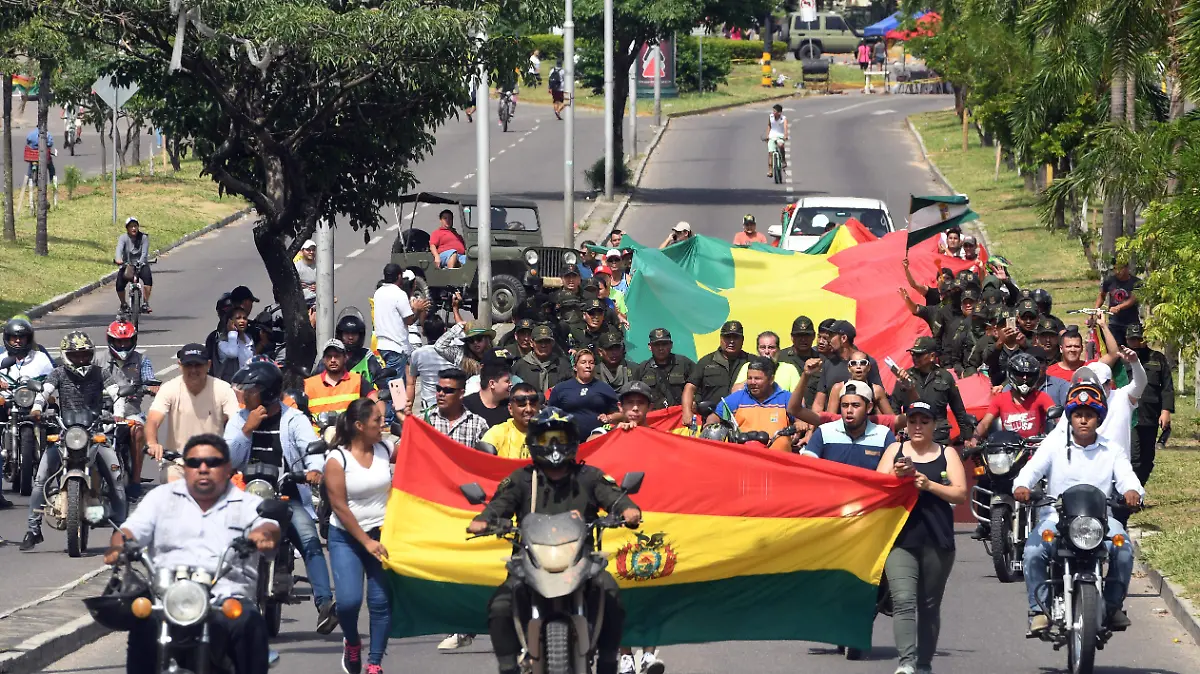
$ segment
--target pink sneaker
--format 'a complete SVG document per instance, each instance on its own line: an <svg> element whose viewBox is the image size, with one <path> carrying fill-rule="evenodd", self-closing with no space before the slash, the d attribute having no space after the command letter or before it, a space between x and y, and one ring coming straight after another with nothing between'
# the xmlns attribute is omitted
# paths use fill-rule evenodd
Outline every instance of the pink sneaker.
<svg viewBox="0 0 1200 674"><path fill-rule="evenodd" d="M382 666L377 664L368 664L366 670L367 674L383 674Z"/></svg>
<svg viewBox="0 0 1200 674"><path fill-rule="evenodd" d="M343 638L343 647L342 668L345 674L361 674L362 670L361 653L362 646L350 646ZM370 665L367 673L371 672Z"/></svg>

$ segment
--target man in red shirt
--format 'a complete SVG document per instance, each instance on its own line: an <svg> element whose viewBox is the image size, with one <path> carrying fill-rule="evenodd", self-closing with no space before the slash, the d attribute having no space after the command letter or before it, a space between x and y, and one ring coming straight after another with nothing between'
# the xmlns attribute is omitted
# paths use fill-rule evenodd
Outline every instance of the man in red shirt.
<svg viewBox="0 0 1200 674"><path fill-rule="evenodd" d="M1067 330L1062 333L1060 340L1061 361L1049 366L1046 371L1046 376L1051 376L1070 382L1076 370L1092 361L1084 361L1084 340L1077 326L1068 326ZM1099 359L1112 367L1120 357L1119 348L1114 338L1105 323L1101 321L1098 326L1105 341L1107 354Z"/></svg>
<svg viewBox="0 0 1200 674"><path fill-rule="evenodd" d="M752 243L768 243L766 236L757 231L757 227L755 219L753 215L746 215L743 220L743 231L736 234L733 239L733 245L748 245Z"/></svg>
<svg viewBox="0 0 1200 674"><path fill-rule="evenodd" d="M986 415L976 427L974 437L967 444L974 447L988 435L994 420L999 419L1004 430L1012 431L1025 438L1041 435L1047 431L1047 415L1050 408L1054 406L1053 400L1037 386L1041 373L1040 365L1034 357L1025 353L1018 353L1008 359L1008 378L1011 388L992 397Z"/></svg>
<svg viewBox="0 0 1200 674"><path fill-rule="evenodd" d="M430 235L430 251L441 268L458 268L467 261L465 241L454 228L452 210L442 210L439 215L440 227Z"/></svg>

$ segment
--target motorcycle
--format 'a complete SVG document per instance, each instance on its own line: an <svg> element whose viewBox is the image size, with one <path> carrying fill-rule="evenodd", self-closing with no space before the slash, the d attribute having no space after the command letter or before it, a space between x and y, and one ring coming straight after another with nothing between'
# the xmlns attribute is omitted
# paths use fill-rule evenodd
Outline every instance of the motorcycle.
<svg viewBox="0 0 1200 674"><path fill-rule="evenodd" d="M971 512L975 519L990 527L990 537L983 540L986 551L992 559L997 578L1003 583L1016 582L1022 575L1022 558L1024 546L1030 530L1036 523L1029 505L1015 501L1012 496L1013 482L1038 448L1044 436L1023 439L1012 431L993 431L982 445L966 452L966 457L973 457L975 463L974 474L979 478L986 476L988 486L977 484L972 487L970 503Z"/></svg>
<svg viewBox="0 0 1200 674"><path fill-rule="evenodd" d="M700 426L694 423L690 426L692 433L692 437L697 437L722 442L747 445L760 444L764 448L769 448L778 439L782 437L793 437L797 432L795 426L789 425L772 434L762 431L742 431L735 420L718 417L715 423L706 423ZM697 404L697 414L702 421L715 413L715 405L707 400Z"/></svg>
<svg viewBox="0 0 1200 674"><path fill-rule="evenodd" d="M31 416L31 410L41 389L41 380L24 377L16 379L0 374L1 378L9 387L0 392L0 455L4 468L4 478L9 480L13 491L17 491L23 496L31 495L33 479L40 461L45 427ZM9 369L15 361L7 357L0 364L0 370Z"/></svg>
<svg viewBox="0 0 1200 674"><path fill-rule="evenodd" d="M510 522L493 522L489 530L468 539L494 535L511 542L518 551L507 561L507 570L523 589L513 600L513 621L532 674L588 674L596 652L596 640L602 631L605 595L598 592L598 605L588 605L587 585L607 566L607 557L600 552L603 529L625 526L619 513L612 513L587 524L574 512L549 515L534 512L527 515L515 526ZM487 503L486 493L477 482L459 486L467 502L477 506ZM641 472L626 473L621 483L622 495L637 494L645 475ZM585 545L590 533L595 537L595 551L589 551Z"/></svg>
<svg viewBox="0 0 1200 674"><path fill-rule="evenodd" d="M1118 547L1131 544L1121 535L1109 536L1108 525L1108 508L1121 509L1126 507L1122 499L1106 497L1104 492L1092 485L1080 484L1069 488L1056 499L1035 493L1031 508L1055 507L1059 516L1057 530L1044 532L1043 537L1053 536L1053 549L1048 580L1034 590L1039 607L1050 620L1050 628L1038 633L1028 633L1026 638L1038 638L1053 645L1056 651L1066 645L1068 652L1068 671L1072 674L1092 674L1096 650L1104 647L1115 631L1105 624L1105 607L1103 599L1103 567L1109 556L1106 540ZM1043 595L1048 592L1047 601L1043 602Z"/></svg>
<svg viewBox="0 0 1200 674"><path fill-rule="evenodd" d="M218 611L231 620L239 617L244 609L238 598L227 598L218 602L212 595L213 585L235 567L235 562L246 563L257 550L256 545L243 535L235 539L220 557L215 575L204 568L192 566L156 567L137 541L125 540L108 586L101 596L82 599L92 617L103 626L116 631L129 631L141 620L154 620L157 625L157 669L165 674L233 674L234 665L219 643L214 649L210 639L210 622ZM291 513L286 503L281 501L266 501L258 507L259 516L278 522L285 529ZM95 526L109 523L102 509L91 507L87 513L89 524Z"/></svg>
<svg viewBox="0 0 1200 674"><path fill-rule="evenodd" d="M258 583L255 600L265 620L271 637L277 637L280 632L283 604L297 604L303 601L295 592L296 580L308 582L307 578L295 576L295 549L285 526L284 533L273 558L260 557L258 568ZM306 481L305 470L292 471L258 461L251 460L243 474L245 481L245 492L262 498L266 503L278 503L289 508L287 498L283 493L291 485L303 485ZM324 443L316 441L308 449L311 454L324 453Z"/></svg>

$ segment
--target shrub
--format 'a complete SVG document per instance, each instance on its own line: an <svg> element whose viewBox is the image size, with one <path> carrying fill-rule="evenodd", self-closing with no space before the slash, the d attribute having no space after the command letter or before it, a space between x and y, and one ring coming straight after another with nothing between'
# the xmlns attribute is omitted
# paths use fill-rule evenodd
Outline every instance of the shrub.
<svg viewBox="0 0 1200 674"><path fill-rule="evenodd" d="M762 59L763 49L763 41L734 40L722 38L713 38L705 37L705 47L706 57L710 46L722 46L726 48L732 59L739 60L751 60L756 61ZM786 57L788 50L786 42L776 41L772 43L772 60L780 60Z"/></svg>
<svg viewBox="0 0 1200 674"><path fill-rule="evenodd" d="M727 84L727 78L733 67L727 43L732 41L705 38L703 46L703 87L706 92L716 91L719 85ZM680 92L696 92L700 83L698 76L700 67L699 41L695 37L687 36L679 42L676 51L676 84Z"/></svg>
<svg viewBox="0 0 1200 674"><path fill-rule="evenodd" d="M81 183L83 182L83 177L81 172L75 165L67 165L64 171L63 182L67 192L67 198L71 199Z"/></svg>
<svg viewBox="0 0 1200 674"><path fill-rule="evenodd" d="M548 73L546 66L553 66L555 60L563 56L563 39L562 35L546 34L525 35L524 42L528 52L532 53L533 49L539 50L543 61L543 72Z"/></svg>
<svg viewBox="0 0 1200 674"><path fill-rule="evenodd" d="M584 177L593 191L600 192L604 191L604 180L605 160L602 155L590 168L585 170ZM625 187L630 177L628 167L623 163L617 163L614 169L614 188L619 189Z"/></svg>

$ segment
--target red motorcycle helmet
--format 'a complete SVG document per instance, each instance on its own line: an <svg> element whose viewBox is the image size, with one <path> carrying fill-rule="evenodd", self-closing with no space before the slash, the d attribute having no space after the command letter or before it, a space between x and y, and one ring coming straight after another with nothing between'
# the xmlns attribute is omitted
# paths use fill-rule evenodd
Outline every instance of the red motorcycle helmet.
<svg viewBox="0 0 1200 674"><path fill-rule="evenodd" d="M110 324L107 330L107 343L112 356L122 361L127 359L137 346L137 328L133 323L122 317Z"/></svg>

